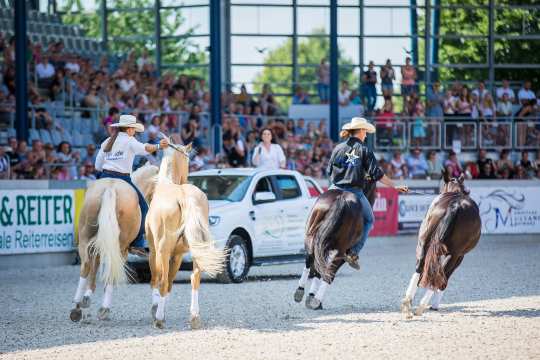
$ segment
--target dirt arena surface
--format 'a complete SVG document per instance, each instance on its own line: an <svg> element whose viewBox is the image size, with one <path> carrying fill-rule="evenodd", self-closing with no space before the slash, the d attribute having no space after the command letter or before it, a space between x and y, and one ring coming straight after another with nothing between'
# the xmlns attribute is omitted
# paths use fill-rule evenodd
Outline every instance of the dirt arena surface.
<svg viewBox="0 0 540 360"><path fill-rule="evenodd" d="M90 324L73 323L68 319L78 279L79 266L0 271L0 359L7 359L341 359L540 359L540 235L529 236L483 236L478 247L468 255L451 280L439 312L428 312L422 317L406 321L399 312L399 304L414 268L415 237L370 238L363 252L361 273L344 267L327 293L323 311L314 312L293 301L293 295L303 264L253 268L246 283L226 285L206 281L201 287L200 300L203 329L192 332L188 327L190 296L189 273L184 272L179 277L167 306L165 330L158 330L151 327L150 306L151 296L148 284L127 285L115 290L110 321L98 322L95 315L103 297L101 288L93 298ZM419 290L415 305L423 292Z"/></svg>

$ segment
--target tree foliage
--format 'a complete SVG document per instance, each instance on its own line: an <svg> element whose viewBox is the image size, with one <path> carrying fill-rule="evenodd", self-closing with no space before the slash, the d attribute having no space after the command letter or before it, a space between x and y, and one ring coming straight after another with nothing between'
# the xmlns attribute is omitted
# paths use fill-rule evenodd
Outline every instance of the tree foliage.
<svg viewBox="0 0 540 360"><path fill-rule="evenodd" d="M138 11L129 11L125 12L119 11L109 12L107 19L107 26L109 39L108 46L111 52L121 55L134 51L139 54L146 49L151 56L155 56L156 43L154 37L155 29L154 0L114 0L114 7L118 9L145 9ZM209 61L206 52L188 37L196 31L195 27L188 28L186 32L178 35L178 30L184 26L186 19L181 15L181 10L169 9L162 9L160 13L161 21L161 30L162 36L177 35L183 36L161 40L162 65L178 65L205 64ZM95 12L85 11L84 0L68 0L62 10L66 14L62 16L64 23L80 26L85 30L86 36L101 39L101 14L99 10ZM195 68L194 70L181 72L189 72L206 77L207 70L203 68ZM115 38L122 38L126 40L110 40Z"/></svg>

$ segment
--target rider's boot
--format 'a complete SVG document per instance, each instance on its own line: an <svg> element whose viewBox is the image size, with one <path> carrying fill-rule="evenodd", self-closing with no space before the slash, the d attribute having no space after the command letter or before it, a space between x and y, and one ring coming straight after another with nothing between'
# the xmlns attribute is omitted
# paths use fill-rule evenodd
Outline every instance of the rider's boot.
<svg viewBox="0 0 540 360"><path fill-rule="evenodd" d="M344 259L352 268L356 270L360 270L360 267L358 255L352 252L347 252Z"/></svg>

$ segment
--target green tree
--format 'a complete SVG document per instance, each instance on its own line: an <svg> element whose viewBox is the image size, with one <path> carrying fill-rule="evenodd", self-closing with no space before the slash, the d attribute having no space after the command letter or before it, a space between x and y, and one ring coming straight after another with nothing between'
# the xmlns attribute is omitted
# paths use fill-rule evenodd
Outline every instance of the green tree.
<svg viewBox="0 0 540 360"><path fill-rule="evenodd" d="M117 9L144 9L146 10L124 12L120 11L109 12L107 19L108 34L109 38L108 45L110 51L117 54L123 55L134 50L139 55L145 48L151 56L155 55L156 44L154 38L154 29L155 21L153 8L155 0L116 0L113 5ZM161 43L162 65L199 65L208 63L208 58L205 50L201 48L188 37L194 33L197 27L191 27L179 38L163 39ZM79 0L68 0L61 10L65 13L62 21L67 24L77 25L83 28L87 36L101 40L101 15L99 11L95 12L85 11L85 1ZM181 14L181 10L169 9L164 9L160 11L161 23L161 30L162 36L180 35L177 31L185 24L186 20ZM178 70L181 72L206 77L208 72L205 68L193 68ZM126 40L110 40L119 37Z"/></svg>
<svg viewBox="0 0 540 360"><path fill-rule="evenodd" d="M329 37L324 35L324 30L315 30L312 35L321 35L321 37L311 37L298 41L298 55L297 62L299 66L298 73L298 83L312 95L316 95L317 70L322 58L328 59L330 46ZM288 67L279 67L265 66L261 72L256 75L254 81L255 83L254 88L257 92L261 91L263 84L267 83L271 85L274 93L279 94L291 94L294 87L293 81L292 66ZM292 64L292 39L289 39L280 46L270 51L263 61L264 65L279 64ZM352 65L352 60L343 56L343 52L339 51L339 76L340 80L347 80L351 84L351 88L355 88L358 78L354 73ZM282 108L287 108L290 104L290 96L276 98ZM313 101L314 96L310 97Z"/></svg>

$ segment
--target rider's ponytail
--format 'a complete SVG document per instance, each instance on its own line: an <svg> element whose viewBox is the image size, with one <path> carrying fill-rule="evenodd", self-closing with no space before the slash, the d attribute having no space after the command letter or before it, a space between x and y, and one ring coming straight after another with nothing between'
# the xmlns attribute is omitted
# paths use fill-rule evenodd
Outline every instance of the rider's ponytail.
<svg viewBox="0 0 540 360"><path fill-rule="evenodd" d="M114 135L111 136L107 142L107 143L104 148L104 153L108 153L111 152L113 146L116 140L119 133L120 132L125 132L125 128L118 128Z"/></svg>
<svg viewBox="0 0 540 360"><path fill-rule="evenodd" d="M339 134L340 137L343 138L350 138L348 137L352 136L352 131L348 130L341 130Z"/></svg>

